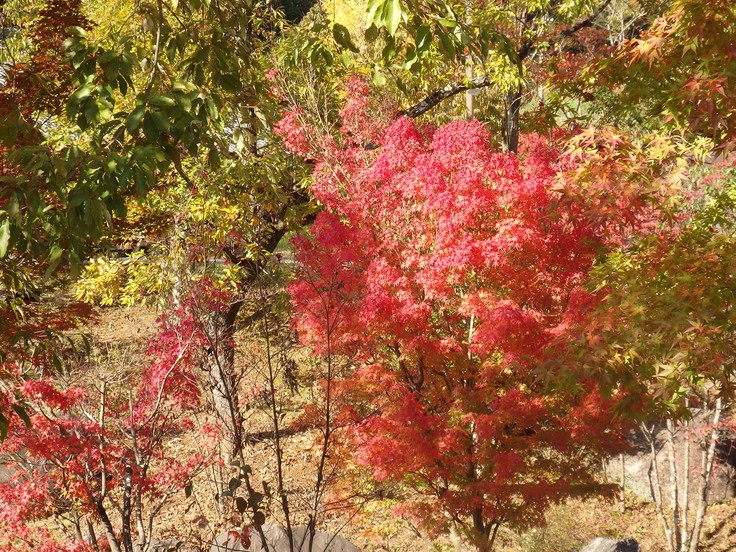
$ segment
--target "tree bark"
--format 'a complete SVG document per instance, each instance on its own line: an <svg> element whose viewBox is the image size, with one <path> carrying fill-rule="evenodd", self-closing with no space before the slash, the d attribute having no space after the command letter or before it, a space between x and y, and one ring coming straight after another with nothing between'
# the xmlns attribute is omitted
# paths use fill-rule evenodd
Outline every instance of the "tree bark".
<svg viewBox="0 0 736 552"><path fill-rule="evenodd" d="M621 465L620 478L620 488L621 486L620 495L620 513L625 514L626 510L625 487L626 483L625 458L623 452L620 456Z"/></svg>
<svg viewBox="0 0 736 552"><path fill-rule="evenodd" d="M700 481L696 514L694 525L690 536L689 547L689 552L696 552L699 544L704 518L707 508L707 502L711 476L716 446L719 434L718 424L720 423L720 418L722 411L722 401L719 397L715 403L713 414L712 427L707 445L703 450L701 457L701 462Z"/></svg>
<svg viewBox="0 0 736 552"><path fill-rule="evenodd" d="M680 540L683 551L687 551L688 543L689 513L690 506L689 501L690 471L690 446L689 423L687 418L683 424L684 430L684 449L683 484L683 507L681 515L682 522L681 529L681 535ZM689 410L689 401L685 398L685 407Z"/></svg>
<svg viewBox="0 0 736 552"><path fill-rule="evenodd" d="M443 101L460 93L474 89L488 87L494 84L490 74L471 79L467 82L461 82L451 83L434 91L414 105L400 111L397 115L415 118L425 113ZM552 49L562 40L576 35L582 29L592 27L595 21L605 10L611 4L612 0L604 0L595 12L585 19L544 42L544 48ZM521 63L537 51L539 44L529 41L522 45L516 55ZM506 143L509 151L517 152L518 144L518 112L520 100L517 104L516 121L516 131L509 133L509 139ZM521 96L521 89L508 94ZM515 103L507 103L507 108Z"/></svg>
<svg viewBox="0 0 736 552"><path fill-rule="evenodd" d="M640 428L650 447L651 471L654 476L654 482L652 485L652 492L656 506L656 510L662 526L668 546L671 552L677 552L673 546L672 530L670 527L664 512L661 493L662 488L659 476L659 469L655 439L655 435L653 435L653 428L647 428L645 424L641 424Z"/></svg>
<svg viewBox="0 0 736 552"><path fill-rule="evenodd" d="M95 552L100 552L99 546L97 542L97 538L95 532L94 527L91 521L88 518L86 521L88 536L90 544Z"/></svg>
<svg viewBox="0 0 736 552"><path fill-rule="evenodd" d="M209 314L205 324L207 337L210 343L208 354L208 362L209 380L215 413L219 421L223 424L227 449L228 463L237 458L243 443L243 420L239 406L238 379L234 365L235 351L234 337L235 329L235 321L243 302L235 302L225 312L217 311Z"/></svg>
<svg viewBox="0 0 736 552"><path fill-rule="evenodd" d="M133 548L131 530L132 504L132 466L127 462L124 469L123 492L123 501L121 538L124 552L133 552Z"/></svg>
<svg viewBox="0 0 736 552"><path fill-rule="evenodd" d="M97 513L101 519L110 548L112 552L121 552L121 549L113 528L111 521L103 504L102 499L98 499L96 502Z"/></svg>
<svg viewBox="0 0 736 552"><path fill-rule="evenodd" d="M672 534L673 548L678 552L682 552L681 529L681 525L680 502L678 474L677 470L675 442L674 441L675 425L672 419L666 420L666 431L668 447L668 460L670 468L670 488L672 511Z"/></svg>
<svg viewBox="0 0 736 552"><path fill-rule="evenodd" d="M518 152L519 138L519 123L522 94L521 87L511 91L506 94L504 135L506 151L514 153Z"/></svg>
<svg viewBox="0 0 736 552"><path fill-rule="evenodd" d="M467 82L463 82L451 83L440 89L433 92L416 104L408 108L398 112L398 116L405 116L411 118L416 118L430 110L441 102L462 92L470 90L488 87L493 84L490 76L486 76L478 77L471 79Z"/></svg>

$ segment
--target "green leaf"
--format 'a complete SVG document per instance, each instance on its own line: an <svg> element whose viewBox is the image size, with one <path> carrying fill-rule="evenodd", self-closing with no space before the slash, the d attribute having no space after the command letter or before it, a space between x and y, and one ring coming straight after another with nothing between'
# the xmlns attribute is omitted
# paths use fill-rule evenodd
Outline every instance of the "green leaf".
<svg viewBox="0 0 736 552"><path fill-rule="evenodd" d="M403 13L400 0L390 0L387 4L384 21L386 22L387 29L391 35L395 35L401 22L403 17Z"/></svg>
<svg viewBox="0 0 736 552"><path fill-rule="evenodd" d="M258 511L254 514L253 523L256 527L258 527L262 526L265 522L266 518L265 519L265 515L262 511Z"/></svg>
<svg viewBox="0 0 736 552"><path fill-rule="evenodd" d="M31 428L31 422L30 418L22 406L18 404L13 404L11 406L18 416L24 423L27 428Z"/></svg>
<svg viewBox="0 0 736 552"><path fill-rule="evenodd" d="M84 113L86 120L88 124L94 124L100 120L100 110L97 103L94 98L90 98L85 101L85 106Z"/></svg>
<svg viewBox="0 0 736 552"><path fill-rule="evenodd" d="M51 248L48 259L49 259L49 265L44 275L44 280L47 280L54 271L58 265L61 259L63 253L63 249L60 246L56 245Z"/></svg>
<svg viewBox="0 0 736 552"><path fill-rule="evenodd" d="M316 65L319 59L322 54L323 49L321 45L317 45L311 50L309 58L311 63L314 65Z"/></svg>
<svg viewBox="0 0 736 552"><path fill-rule="evenodd" d="M250 495L248 499L248 504L254 509L258 507L263 500L264 496L263 494L255 491L253 491Z"/></svg>
<svg viewBox="0 0 736 552"><path fill-rule="evenodd" d="M92 83L86 83L81 87L74 92L70 97L69 102L71 104L78 105L82 101L90 96L95 89L95 85Z"/></svg>
<svg viewBox="0 0 736 552"><path fill-rule="evenodd" d="M406 61L404 65L404 69L410 70L418 60L416 53L413 47L409 47L406 52Z"/></svg>
<svg viewBox="0 0 736 552"><path fill-rule="evenodd" d="M352 40L348 29L344 26L340 24L336 23L333 27L333 36L337 44L342 47L350 50L357 53L359 50L355 45Z"/></svg>
<svg viewBox="0 0 736 552"><path fill-rule="evenodd" d="M409 94L407 85L400 79L396 79L396 85L399 90L404 94L407 95Z"/></svg>
<svg viewBox="0 0 736 552"><path fill-rule="evenodd" d="M237 75L231 74L224 74L219 76L218 80L223 89L227 92L232 93L237 93L241 91L243 87L240 79Z"/></svg>
<svg viewBox="0 0 736 552"><path fill-rule="evenodd" d="M244 513L248 506L247 501L242 497L237 497L236 500L236 506L239 513L242 514Z"/></svg>
<svg viewBox="0 0 736 552"><path fill-rule="evenodd" d="M169 120L165 117L163 113L156 111L151 112L151 117L156 127L160 130L166 132L170 129L170 125Z"/></svg>
<svg viewBox="0 0 736 552"><path fill-rule="evenodd" d="M120 91L123 95L126 95L130 84L132 86L132 82L128 80L125 76L121 75L119 75L117 79L117 84Z"/></svg>
<svg viewBox="0 0 736 552"><path fill-rule="evenodd" d="M334 62L334 58L331 52L326 48L322 48L320 51L323 58L328 66L332 66Z"/></svg>
<svg viewBox="0 0 736 552"><path fill-rule="evenodd" d="M67 27L67 31L70 35L83 38L87 36L87 32L81 27L77 26L72 26L68 28Z"/></svg>
<svg viewBox="0 0 736 552"><path fill-rule="evenodd" d="M5 206L9 218L14 221L16 225L20 225L22 220L21 213L20 205L17 193L13 193L8 200Z"/></svg>
<svg viewBox="0 0 736 552"><path fill-rule="evenodd" d="M192 495L193 489L193 484L190 480L190 482L188 482L184 489L186 499L187 498L188 498Z"/></svg>
<svg viewBox="0 0 736 552"><path fill-rule="evenodd" d="M192 101L188 96L182 95L177 98L177 99L182 110L186 112L190 112L192 107Z"/></svg>
<svg viewBox="0 0 736 552"><path fill-rule="evenodd" d="M170 97L163 95L155 95L150 100L151 105L161 108L165 108L172 107L176 105L176 101Z"/></svg>
<svg viewBox="0 0 736 552"><path fill-rule="evenodd" d="M446 60L451 61L455 59L457 52L453 40L450 35L443 30L438 29L437 34L440 40L440 50Z"/></svg>
<svg viewBox="0 0 736 552"><path fill-rule="evenodd" d="M0 258L3 258L7 253L8 248L10 239L10 220L6 218L0 227Z"/></svg>
<svg viewBox="0 0 736 552"><path fill-rule="evenodd" d="M368 21L378 27L385 27L392 36L395 34L404 16L403 10L401 4L401 0L371 0L368 6Z"/></svg>
<svg viewBox="0 0 736 552"><path fill-rule="evenodd" d="M231 492L234 492L238 488L240 487L241 483L240 479L236 478L232 478L229 482L228 487Z"/></svg>
<svg viewBox="0 0 736 552"><path fill-rule="evenodd" d="M374 65L371 75L371 79L374 85L378 87L386 85L387 80L384 74L378 65Z"/></svg>
<svg viewBox="0 0 736 552"><path fill-rule="evenodd" d="M144 106L138 106L130 113L126 119L126 127L130 133L137 129L140 125L145 113L145 109Z"/></svg>
<svg viewBox="0 0 736 552"><path fill-rule="evenodd" d="M70 97L66 107L66 113L68 118L72 119L77 115L81 104L85 103L95 89L95 85L91 83L87 83L75 91ZM78 122L81 128L85 128L85 121L83 120ZM81 117L77 118L81 119Z"/></svg>
<svg viewBox="0 0 736 552"><path fill-rule="evenodd" d="M365 40L371 42L375 40L377 38L378 34L378 29L375 24L371 24L366 30L364 34L364 36Z"/></svg>
<svg viewBox="0 0 736 552"><path fill-rule="evenodd" d="M396 45L395 41L392 36L387 42L382 52L382 58L386 64L389 64L391 60L392 60L396 53Z"/></svg>
<svg viewBox="0 0 736 552"><path fill-rule="evenodd" d="M150 112L146 112L144 116L143 121L143 132L146 138L150 142L155 142L158 138L158 131L155 123Z"/></svg>
<svg viewBox="0 0 736 552"><path fill-rule="evenodd" d="M4 440L6 438L8 430L9 422L7 418L0 412L0 441Z"/></svg>
<svg viewBox="0 0 736 552"><path fill-rule="evenodd" d="M139 196L143 197L147 194L148 190L148 185L147 180L144 174L139 171L133 172L133 177L135 185L135 189Z"/></svg>
<svg viewBox="0 0 736 552"><path fill-rule="evenodd" d="M416 39L415 42L417 54L420 56L427 52L431 44L432 36L431 29L427 26L423 25L418 28Z"/></svg>
<svg viewBox="0 0 736 552"><path fill-rule="evenodd" d="M380 25L381 20L384 9L384 4L391 0L370 0L367 9L367 18L372 24L376 24Z"/></svg>

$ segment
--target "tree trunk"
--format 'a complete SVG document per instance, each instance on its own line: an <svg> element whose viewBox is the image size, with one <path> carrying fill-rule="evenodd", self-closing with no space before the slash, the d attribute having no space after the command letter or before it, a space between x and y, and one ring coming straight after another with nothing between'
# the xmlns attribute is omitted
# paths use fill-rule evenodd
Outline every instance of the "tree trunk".
<svg viewBox="0 0 736 552"><path fill-rule="evenodd" d="M242 444L243 421L239 406L238 381L234 363L235 355L234 335L235 331L235 320L243 302L235 302L225 312L219 311L211 313L206 323L206 329L207 337L210 343L208 354L209 360L208 364L209 380L215 413L225 430L224 442L228 463L238 457Z"/></svg>
<svg viewBox="0 0 736 552"><path fill-rule="evenodd" d="M699 485L698 500L694 525L690 536L689 547L689 552L696 552L699 544L704 518L706 512L708 495L710 484L710 478L712 471L719 431L718 425L722 411L722 401L719 397L715 403L713 414L712 427L707 445L703 449L701 457L700 483Z"/></svg>
<svg viewBox="0 0 736 552"><path fill-rule="evenodd" d="M97 538L95 532L94 527L91 521L87 518L86 522L89 542L95 552L100 552L99 546L97 542Z"/></svg>
<svg viewBox="0 0 736 552"><path fill-rule="evenodd" d="M640 428L648 443L650 448L650 458L651 462L650 473L650 482L655 503L658 516L663 529L668 546L671 552L678 552L674 547L672 531L664 513L662 497L662 488L659 473L659 468L654 431L654 426L648 429L645 424L641 424ZM652 473L654 477L654 483L651 482L651 477Z"/></svg>
<svg viewBox="0 0 736 552"><path fill-rule="evenodd" d="M96 502L97 513L101 520L111 551L112 552L122 552L119 543L115 534L113 526L100 497Z"/></svg>
<svg viewBox="0 0 736 552"><path fill-rule="evenodd" d="M518 149L519 141L519 122L522 93L521 87L509 92L506 97L504 134L505 140L505 147L506 151L515 153Z"/></svg>
<svg viewBox="0 0 736 552"><path fill-rule="evenodd" d="M678 552L682 552L681 531L681 523L679 486L674 436L675 432L675 422L671 419L666 420L666 431L668 446L668 459L670 470L670 494L672 509L672 537L674 549Z"/></svg>
<svg viewBox="0 0 736 552"><path fill-rule="evenodd" d="M450 529L450 540L454 548L455 552L471 552L461 535L461 531L459 530L456 522L452 522Z"/></svg>
<svg viewBox="0 0 736 552"><path fill-rule="evenodd" d="M621 467L620 476L620 513L626 513L626 503L625 490L626 480L625 461L625 457L623 453L620 456Z"/></svg>
<svg viewBox="0 0 736 552"><path fill-rule="evenodd" d="M133 548L131 530L132 504L132 466L127 462L124 469L123 494L122 529L122 533L121 537L123 548L125 552L133 552Z"/></svg>
<svg viewBox="0 0 736 552"><path fill-rule="evenodd" d="M494 520L484 524L482 521L482 512L475 511L473 517L473 536L463 535L463 530L459 522L453 521L450 526L450 540L456 552L490 552L493 548L496 536L501 523Z"/></svg>
<svg viewBox="0 0 736 552"><path fill-rule="evenodd" d="M684 455L683 478L683 507L681 515L682 522L681 529L681 535L680 539L683 552L687 552L688 544L689 512L690 506L689 502L690 472L690 446L689 421L686 419L683 425L684 429ZM685 405L689 412L689 402L686 397Z"/></svg>

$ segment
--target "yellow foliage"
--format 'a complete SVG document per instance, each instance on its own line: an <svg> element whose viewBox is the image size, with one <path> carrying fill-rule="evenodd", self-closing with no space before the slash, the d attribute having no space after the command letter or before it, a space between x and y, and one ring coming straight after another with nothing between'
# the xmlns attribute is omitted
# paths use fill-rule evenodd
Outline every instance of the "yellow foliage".
<svg viewBox="0 0 736 552"><path fill-rule="evenodd" d="M75 286L74 295L76 299L84 302L106 306L112 305L117 299L125 274L125 267L122 260L106 257L100 257L89 260Z"/></svg>
<svg viewBox="0 0 736 552"><path fill-rule="evenodd" d="M127 279L123 287L119 302L124 305L131 306L141 303L146 297L162 297L174 286L174 278L171 272L166 270L163 266L157 263L148 261L142 252L132 254L127 265Z"/></svg>
<svg viewBox="0 0 736 552"><path fill-rule="evenodd" d="M333 0L322 3L331 20L346 27L349 31L354 40L362 37L363 33L367 26L367 8L368 2L364 0Z"/></svg>

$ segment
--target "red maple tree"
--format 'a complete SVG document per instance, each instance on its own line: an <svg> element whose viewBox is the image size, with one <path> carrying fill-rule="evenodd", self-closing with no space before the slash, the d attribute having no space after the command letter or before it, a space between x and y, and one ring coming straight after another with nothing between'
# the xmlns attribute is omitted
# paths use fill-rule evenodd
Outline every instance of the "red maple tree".
<svg viewBox="0 0 736 552"><path fill-rule="evenodd" d="M203 360L206 338L198 321L196 309L206 302L213 308L220 297L203 283L198 289L196 300L191 297L177 309L173 309L160 319L158 332L149 342L150 363L140 372L96 374L93 368L74 367L78 385L64 384L63 378L19 379L13 394L30 415L28 426L16 425L0 445L4 465L12 475L0 488L0 549L40 550L133 552L135 543L146 548L155 530L154 520L172 494L181 492L202 469L213 462L219 429L213 424L196 425L195 419L202 406L201 383L198 379L198 369ZM183 452L170 447L172 437L197 430L199 450ZM46 525L37 522L54 518L62 531L52 534Z"/></svg>
<svg viewBox="0 0 736 552"><path fill-rule="evenodd" d="M565 199L564 173L572 162L539 136L525 136L519 155L496 152L486 128L476 121L453 122L436 129L401 117L383 132L378 149L365 149L365 137L375 134L365 119L363 130L313 140L322 149L306 153L317 161L312 192L324 207L308 234L293 239L300 270L291 288L295 325L303 342L325 355L344 355L354 360L355 372L338 386L343 417L352 418L349 440L353 457L379 481L399 482L411 488L401 509L434 533L450 530L479 550L490 550L501 524L523 527L542 522L546 506L574 493L592 489L589 459L623 447L622 424L615 420L613 405L618 397L604 397L592 380L555 385L565 344L580 337L582 324L598 297L583 288L597 255L616 240L609 225L586 216L585 204ZM280 129L304 154L315 134L300 127L294 115Z"/></svg>

